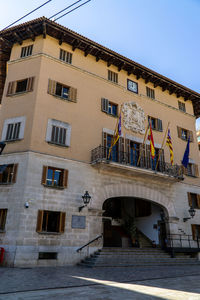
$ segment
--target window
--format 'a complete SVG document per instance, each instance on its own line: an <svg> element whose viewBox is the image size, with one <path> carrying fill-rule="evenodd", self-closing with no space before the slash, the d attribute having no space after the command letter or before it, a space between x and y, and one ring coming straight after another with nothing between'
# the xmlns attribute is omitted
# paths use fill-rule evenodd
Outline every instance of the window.
<svg viewBox="0 0 200 300"><path fill-rule="evenodd" d="M155 90L148 87L146 87L146 93L147 97L154 99L155 99Z"/></svg>
<svg viewBox="0 0 200 300"><path fill-rule="evenodd" d="M118 83L118 74L109 70L108 71L108 80L114 82L114 83Z"/></svg>
<svg viewBox="0 0 200 300"><path fill-rule="evenodd" d="M57 168L48 166L43 166L42 180L41 184L51 187L56 187L67 188L68 180L68 170L64 169Z"/></svg>
<svg viewBox="0 0 200 300"><path fill-rule="evenodd" d="M183 173L188 176L194 177L198 177L199 175L198 169L198 165L197 165L193 163L188 163L187 169L183 168Z"/></svg>
<svg viewBox="0 0 200 300"><path fill-rule="evenodd" d="M16 182L16 178L17 174L18 164L3 164L5 165L0 165L0 185L3 184L9 184L14 183Z"/></svg>
<svg viewBox="0 0 200 300"><path fill-rule="evenodd" d="M182 139L183 140L187 141L189 138L190 136L190 142L193 142L194 141L193 136L193 132L189 130L182 128L178 126L177 125L177 129L178 137Z"/></svg>
<svg viewBox="0 0 200 300"><path fill-rule="evenodd" d="M67 123L56 120L49 119L48 121L47 130L46 140L47 142L62 146L70 146L71 128L71 126Z"/></svg>
<svg viewBox="0 0 200 300"><path fill-rule="evenodd" d="M118 115L117 110L118 112L118 105L111 102L108 101L110 100L103 98L101 100L101 108L103 112L107 112L106 113L116 117Z"/></svg>
<svg viewBox="0 0 200 300"><path fill-rule="evenodd" d="M186 110L185 103L178 101L178 106L180 111L186 112Z"/></svg>
<svg viewBox="0 0 200 300"><path fill-rule="evenodd" d="M70 64L72 63L72 53L66 51L62 49L60 49L60 60L61 60Z"/></svg>
<svg viewBox="0 0 200 300"><path fill-rule="evenodd" d="M153 130L161 131L162 133L163 129L162 124L162 120L149 116L148 117L148 122L151 122L151 126Z"/></svg>
<svg viewBox="0 0 200 300"><path fill-rule="evenodd" d="M56 83L56 89L55 93L56 95L61 97L65 99L68 99L69 97L69 87L67 87L58 83Z"/></svg>
<svg viewBox="0 0 200 300"><path fill-rule="evenodd" d="M60 97L61 98L65 100L67 100L73 102L77 102L77 89L57 82L53 80L49 79L48 86L48 93L54 96Z"/></svg>
<svg viewBox="0 0 200 300"><path fill-rule="evenodd" d="M188 192L187 195L188 193L188 200L189 206L194 208L196 209L200 209L200 196L199 194L191 193Z"/></svg>
<svg viewBox="0 0 200 300"><path fill-rule="evenodd" d="M57 252L39 252L38 259L57 259Z"/></svg>
<svg viewBox="0 0 200 300"><path fill-rule="evenodd" d="M19 139L19 135L20 127L21 123L19 121L18 123L10 124L8 124L7 132L6 137L6 141L15 140Z"/></svg>
<svg viewBox="0 0 200 300"><path fill-rule="evenodd" d="M36 231L39 232L44 233L48 232L53 233L64 233L65 225L65 212L61 212L44 210L39 210L38 213L37 224Z"/></svg>
<svg viewBox="0 0 200 300"><path fill-rule="evenodd" d="M29 92L33 91L34 77L29 77L31 78L28 78L21 80L9 82L7 92L7 96L11 96L22 93Z"/></svg>
<svg viewBox="0 0 200 300"><path fill-rule="evenodd" d="M135 82L131 80L127 79L127 89L132 92L137 93L138 93L138 83Z"/></svg>
<svg viewBox="0 0 200 300"><path fill-rule="evenodd" d="M193 240L197 240L197 238L200 239L200 225L194 224L191 225L192 229Z"/></svg>
<svg viewBox="0 0 200 300"><path fill-rule="evenodd" d="M33 45L28 45L30 46L22 47L21 52L21 58L24 57L31 56L32 55Z"/></svg>
<svg viewBox="0 0 200 300"><path fill-rule="evenodd" d="M5 230L6 219L7 215L7 209L0 209L0 232Z"/></svg>
<svg viewBox="0 0 200 300"><path fill-rule="evenodd" d="M13 141L17 141L23 139L24 136L25 124L26 117L15 117L17 118L7 119L4 122L4 123L2 135L2 141L7 141L5 142Z"/></svg>

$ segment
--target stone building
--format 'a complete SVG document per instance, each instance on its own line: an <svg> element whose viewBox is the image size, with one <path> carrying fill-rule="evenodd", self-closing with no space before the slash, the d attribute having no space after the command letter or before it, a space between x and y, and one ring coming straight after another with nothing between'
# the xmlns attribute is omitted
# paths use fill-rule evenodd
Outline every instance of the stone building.
<svg viewBox="0 0 200 300"><path fill-rule="evenodd" d="M0 158L0 247L6 248L4 264L10 266L62 265L78 263L87 253L86 247L80 254L75 250L104 233L101 242L90 243L90 253L99 247L126 247L131 245L129 233L123 227L128 218L134 221L133 227L151 242L161 246L170 247L172 239L177 248L181 246L186 249L190 246L194 252L198 252L198 236L200 232L200 193L198 145L195 136L195 120L200 114L200 94L185 87L137 63L58 24L43 17L8 29L0 32L0 107L0 139L7 144ZM148 122L151 122L155 146L155 159L151 158L149 140L144 138ZM110 152L110 147L120 112L122 127L120 138ZM189 135L191 140L189 163L187 169L180 168ZM170 129L174 155L174 165L170 164L170 155L165 140L168 127ZM87 190L91 198L87 206L83 206L82 197ZM190 240L183 245L178 244L177 238ZM188 211L191 206L195 211L195 216L191 218Z"/></svg>

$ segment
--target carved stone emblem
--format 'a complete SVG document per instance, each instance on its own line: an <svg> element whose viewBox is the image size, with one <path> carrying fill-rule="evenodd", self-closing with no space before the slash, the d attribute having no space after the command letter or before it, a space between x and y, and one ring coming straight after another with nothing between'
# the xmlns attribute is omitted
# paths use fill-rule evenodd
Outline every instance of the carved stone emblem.
<svg viewBox="0 0 200 300"><path fill-rule="evenodd" d="M134 102L127 102L129 103L124 103L122 107L123 117L123 124L125 128L134 132L141 133L139 134L144 134L145 132L145 127L144 123L146 119L143 109L136 103Z"/></svg>

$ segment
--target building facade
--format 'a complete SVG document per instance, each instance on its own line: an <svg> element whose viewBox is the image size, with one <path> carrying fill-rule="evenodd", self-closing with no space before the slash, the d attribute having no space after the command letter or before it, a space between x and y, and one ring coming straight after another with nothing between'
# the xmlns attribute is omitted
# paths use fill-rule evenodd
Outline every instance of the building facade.
<svg viewBox="0 0 200 300"><path fill-rule="evenodd" d="M191 248L198 248L197 242L200 231L200 200L199 161L198 145L195 136L195 121L199 114L199 94L80 35L45 18L40 18L0 32L0 58L1 62L0 89L1 104L0 113L0 137L6 146L0 158L0 247L5 248L4 265L15 266L59 265L74 264L87 254L86 247L81 253L77 253L77 249L103 233L103 238L100 243L94 241L89 248L91 253L101 246L125 247L130 245L129 236L124 232L123 225L127 218L132 218L139 232L158 245L163 246L173 237L176 244L176 237L189 239ZM155 146L155 159L151 159L149 140L145 139L148 122L151 123ZM118 142L110 149L116 125L121 113L122 131ZM191 140L189 162L187 169L180 167L189 136ZM165 140L168 127L170 129L174 155L174 165L170 164L170 153ZM83 207L82 197L86 190L90 193L91 199L88 205ZM189 207L195 208L195 216L189 219ZM187 242L183 248L189 247Z"/></svg>

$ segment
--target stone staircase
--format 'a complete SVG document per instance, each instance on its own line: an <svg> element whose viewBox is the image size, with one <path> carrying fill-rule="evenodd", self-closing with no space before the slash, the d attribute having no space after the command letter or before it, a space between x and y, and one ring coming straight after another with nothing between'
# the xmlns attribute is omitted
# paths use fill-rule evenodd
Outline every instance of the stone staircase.
<svg viewBox="0 0 200 300"><path fill-rule="evenodd" d="M192 258L188 255L183 255L185 254L180 255L175 258L171 258L169 254L160 249L156 248L112 248L104 248L95 253L91 256L82 261L79 265L87 267L124 267L147 266L154 266L163 265L161 266L170 265L195 265L200 263L196 258Z"/></svg>

